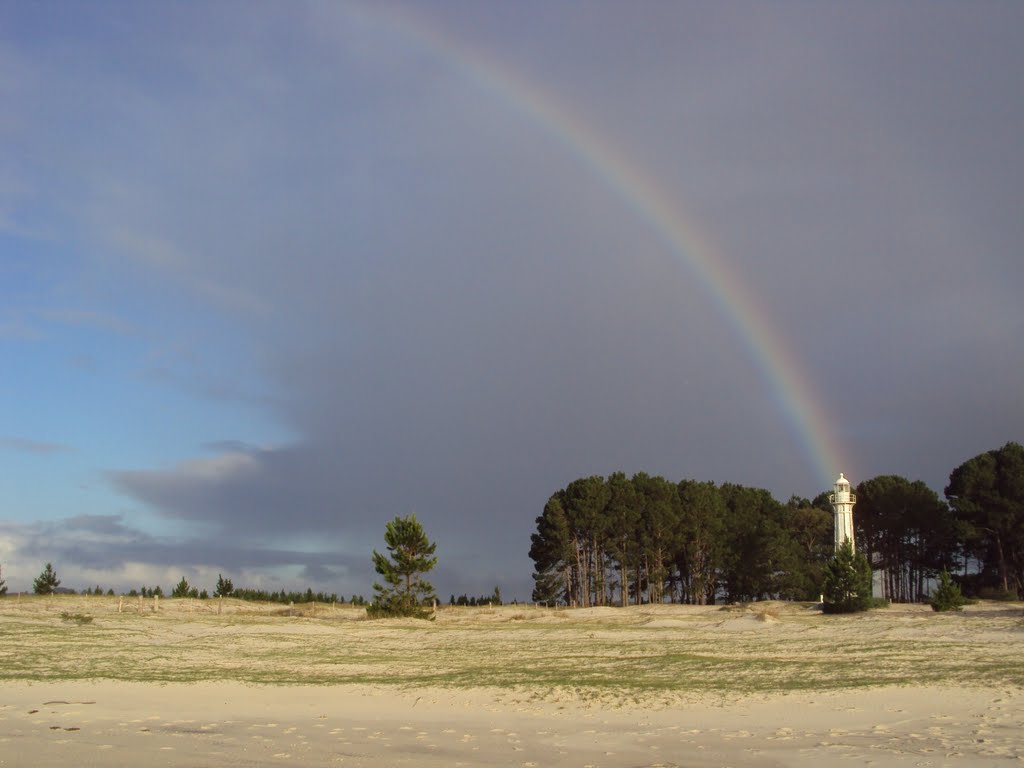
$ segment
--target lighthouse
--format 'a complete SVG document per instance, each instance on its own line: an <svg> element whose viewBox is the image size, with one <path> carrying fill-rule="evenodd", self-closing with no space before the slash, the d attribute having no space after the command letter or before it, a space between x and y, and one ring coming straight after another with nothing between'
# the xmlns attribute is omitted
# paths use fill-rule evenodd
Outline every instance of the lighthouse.
<svg viewBox="0 0 1024 768"><path fill-rule="evenodd" d="M835 549L838 551L844 541L849 541L852 549L854 549L853 507L856 502L855 494L851 492L849 482L841 472L834 485L834 492L830 496L830 502L834 510L835 522Z"/></svg>

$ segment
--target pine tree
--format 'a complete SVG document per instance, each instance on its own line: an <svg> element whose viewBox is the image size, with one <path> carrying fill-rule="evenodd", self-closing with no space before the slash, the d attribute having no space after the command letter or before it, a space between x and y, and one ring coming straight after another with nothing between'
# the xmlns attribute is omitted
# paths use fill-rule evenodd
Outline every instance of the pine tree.
<svg viewBox="0 0 1024 768"><path fill-rule="evenodd" d="M864 611L871 607L872 589L872 571L865 555L854 555L852 544L845 540L833 558L826 564L823 585L824 598L823 609L824 613L847 613Z"/></svg>
<svg viewBox="0 0 1024 768"><path fill-rule="evenodd" d="M47 563L42 573L34 581L33 586L35 594L52 594L56 591L60 584L60 580L58 579L51 563Z"/></svg>
<svg viewBox="0 0 1024 768"><path fill-rule="evenodd" d="M0 568L0 596L3 596L7 594L8 589L6 585L5 581L2 577L2 568Z"/></svg>
<svg viewBox="0 0 1024 768"><path fill-rule="evenodd" d="M931 607L937 612L950 611L961 611L966 602L958 585L953 582L949 573L944 570L938 575L938 584L930 602Z"/></svg>
<svg viewBox="0 0 1024 768"><path fill-rule="evenodd" d="M184 576L183 576L180 582L172 589L172 598L181 598L190 596L191 587Z"/></svg>
<svg viewBox="0 0 1024 768"><path fill-rule="evenodd" d="M218 574L218 579L214 595L217 597L223 597L230 596L234 589L232 581L230 579L226 579L220 574Z"/></svg>
<svg viewBox="0 0 1024 768"><path fill-rule="evenodd" d="M436 544L429 541L421 525L413 514L404 518L397 517L386 525L385 540L389 556L373 551L373 561L376 572L382 576L386 584L373 584L376 595L373 606L374 615L427 615L426 606L434 597L434 588L421 576L436 565L437 559L434 555Z"/></svg>

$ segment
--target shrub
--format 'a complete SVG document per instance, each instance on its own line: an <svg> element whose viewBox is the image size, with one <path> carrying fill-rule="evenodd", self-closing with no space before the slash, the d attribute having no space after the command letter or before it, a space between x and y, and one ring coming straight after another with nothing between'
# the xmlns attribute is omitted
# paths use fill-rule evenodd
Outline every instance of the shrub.
<svg viewBox="0 0 1024 768"><path fill-rule="evenodd" d="M61 613L61 619L66 622L72 622L81 625L92 623L93 617L85 614L77 613L70 613L65 611Z"/></svg>
<svg viewBox="0 0 1024 768"><path fill-rule="evenodd" d="M950 574L946 571L942 571L938 577L938 583L930 603L933 610L938 612L951 611L961 611L966 601L958 585L953 582Z"/></svg>
<svg viewBox="0 0 1024 768"><path fill-rule="evenodd" d="M979 591L977 596L982 599L998 601L1013 602L1019 600L1018 594L1012 590L1005 590L995 587L983 587Z"/></svg>
<svg viewBox="0 0 1024 768"><path fill-rule="evenodd" d="M366 609L368 618L411 617L434 620L435 618L432 605L407 601L401 596L393 596L385 599L375 599Z"/></svg>
<svg viewBox="0 0 1024 768"><path fill-rule="evenodd" d="M866 611L871 606L872 596L872 573L870 565L864 555L854 555L852 544L845 540L833 558L825 565L823 587L824 600L822 608L824 613L833 614Z"/></svg>

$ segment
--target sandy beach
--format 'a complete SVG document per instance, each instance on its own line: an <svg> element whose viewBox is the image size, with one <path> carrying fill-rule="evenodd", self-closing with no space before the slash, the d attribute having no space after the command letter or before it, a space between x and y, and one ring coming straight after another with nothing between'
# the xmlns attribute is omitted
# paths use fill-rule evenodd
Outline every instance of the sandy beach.
<svg viewBox="0 0 1024 768"><path fill-rule="evenodd" d="M1024 762L1021 727L1024 699L1019 691L960 690L951 688L914 688L772 697L717 707L690 706L653 712L609 711L562 706L526 710L504 704L485 694L425 690L416 696L366 688L248 686L236 683L150 684L79 683L5 685L0 716L0 764L15 766L235 766L299 764L307 766L460 765L559 766L813 766L831 763L884 766L998 765Z"/></svg>
<svg viewBox="0 0 1024 768"><path fill-rule="evenodd" d="M734 608L669 606L553 612L510 607L440 612L437 622L360 621L355 610L323 606L281 613L280 607L166 601L155 611L117 613L115 598L0 601L4 679L0 701L0 766L23 766L503 765L516 766L809 766L830 763L871 766L1011 765L1024 763L1024 619L1019 605L974 605L959 616L938 615L921 606L905 606L837 620L800 607L777 604ZM794 666L824 671L845 647L855 668L814 681L784 672ZM677 657L700 673L668 680L659 672ZM539 668L557 656L566 664L554 677ZM515 677L501 677L494 669L522 669Z"/></svg>

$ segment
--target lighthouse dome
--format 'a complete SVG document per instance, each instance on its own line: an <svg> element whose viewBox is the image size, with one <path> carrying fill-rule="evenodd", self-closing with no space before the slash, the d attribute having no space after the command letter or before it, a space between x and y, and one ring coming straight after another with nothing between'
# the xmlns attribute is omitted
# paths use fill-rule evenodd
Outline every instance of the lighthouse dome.
<svg viewBox="0 0 1024 768"><path fill-rule="evenodd" d="M845 477L843 473L841 473L835 484L837 487L842 486L849 487L850 483Z"/></svg>

